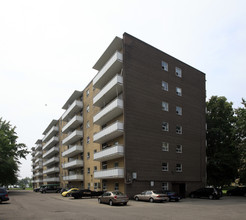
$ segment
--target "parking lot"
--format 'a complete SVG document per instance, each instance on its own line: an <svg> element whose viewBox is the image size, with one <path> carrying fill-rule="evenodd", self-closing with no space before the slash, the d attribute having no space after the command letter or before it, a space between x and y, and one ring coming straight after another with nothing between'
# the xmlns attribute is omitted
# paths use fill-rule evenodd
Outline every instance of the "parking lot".
<svg viewBox="0 0 246 220"><path fill-rule="evenodd" d="M246 197L223 197L219 200L199 199L184 199L179 202L149 203L150 202L138 202L130 200L127 206L111 206L103 204L98 204L97 199L93 198L80 199L76 200L72 198L63 197L59 194L43 194L25 190L21 191L10 191L9 195L10 200L0 205L0 220L14 219L23 220L43 219L47 220L62 219L66 220L69 219L86 219L90 220L95 219L163 219L183 219L181 220L190 219L217 219L245 219L246 201Z"/></svg>

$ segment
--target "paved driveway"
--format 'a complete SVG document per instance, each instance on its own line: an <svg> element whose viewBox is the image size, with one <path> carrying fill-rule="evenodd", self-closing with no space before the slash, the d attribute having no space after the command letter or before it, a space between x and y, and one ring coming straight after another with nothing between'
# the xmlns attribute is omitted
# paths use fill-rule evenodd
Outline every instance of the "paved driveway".
<svg viewBox="0 0 246 220"><path fill-rule="evenodd" d="M96 199L90 199L90 198L75 200L72 198L63 197L59 194L42 194L29 191L13 191L9 193L10 201L6 203L0 204L0 220L33 220L37 219L48 220L61 220L78 219L86 220L99 219L112 220L125 219L129 220L148 219L154 219L193 220L202 219L207 220L214 219L218 220L233 219L237 220L246 219L246 197L224 197L219 200L197 199L184 199L179 202L153 203L130 201L127 206L113 206L113 207L103 204L98 204Z"/></svg>

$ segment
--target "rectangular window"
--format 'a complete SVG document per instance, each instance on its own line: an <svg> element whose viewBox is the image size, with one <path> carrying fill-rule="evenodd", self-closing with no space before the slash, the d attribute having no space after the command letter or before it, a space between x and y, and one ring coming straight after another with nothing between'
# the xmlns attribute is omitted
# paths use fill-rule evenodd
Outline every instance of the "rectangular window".
<svg viewBox="0 0 246 220"><path fill-rule="evenodd" d="M94 190L98 188L98 183L94 183Z"/></svg>
<svg viewBox="0 0 246 220"><path fill-rule="evenodd" d="M162 110L165 111L169 111L169 104L168 103L163 101L162 104Z"/></svg>
<svg viewBox="0 0 246 220"><path fill-rule="evenodd" d="M88 129L90 127L90 123L91 122L87 121L86 126Z"/></svg>
<svg viewBox="0 0 246 220"><path fill-rule="evenodd" d="M167 122L163 122L162 125L162 130L165 131L169 131L169 124Z"/></svg>
<svg viewBox="0 0 246 220"><path fill-rule="evenodd" d="M168 190L168 183L167 182L163 182L162 185L162 190Z"/></svg>
<svg viewBox="0 0 246 220"><path fill-rule="evenodd" d="M176 172L182 172L182 164L176 164Z"/></svg>
<svg viewBox="0 0 246 220"><path fill-rule="evenodd" d="M94 172L97 171L97 166L94 166Z"/></svg>
<svg viewBox="0 0 246 220"><path fill-rule="evenodd" d="M114 168L118 168L119 167L119 163L117 162L114 163Z"/></svg>
<svg viewBox="0 0 246 220"><path fill-rule="evenodd" d="M182 107L176 106L176 114L178 115L182 115Z"/></svg>
<svg viewBox="0 0 246 220"><path fill-rule="evenodd" d="M88 135L87 139L87 143L88 145L90 141L90 137Z"/></svg>
<svg viewBox="0 0 246 220"><path fill-rule="evenodd" d="M115 187L114 190L119 190L119 183L115 183Z"/></svg>
<svg viewBox="0 0 246 220"><path fill-rule="evenodd" d="M163 164L162 162L162 171L168 171L168 163L164 162Z"/></svg>
<svg viewBox="0 0 246 220"><path fill-rule="evenodd" d="M90 109L89 104L86 108L86 110L88 113Z"/></svg>
<svg viewBox="0 0 246 220"><path fill-rule="evenodd" d="M168 63L164 61L162 61L161 66L162 64L162 69L166 71L168 71Z"/></svg>
<svg viewBox="0 0 246 220"><path fill-rule="evenodd" d="M176 127L176 133L178 134L182 134L182 126L178 125Z"/></svg>
<svg viewBox="0 0 246 220"><path fill-rule="evenodd" d="M162 151L167 152L169 151L169 143L165 142L162 142Z"/></svg>
<svg viewBox="0 0 246 220"><path fill-rule="evenodd" d="M86 92L86 95L88 98L89 94L89 88Z"/></svg>
<svg viewBox="0 0 246 220"><path fill-rule="evenodd" d="M182 89L178 87L176 87L176 93L178 96L182 96Z"/></svg>
<svg viewBox="0 0 246 220"><path fill-rule="evenodd" d="M87 159L91 158L90 157L90 152L87 152Z"/></svg>
<svg viewBox="0 0 246 220"><path fill-rule="evenodd" d="M176 148L176 153L182 153L182 145L177 145Z"/></svg>
<svg viewBox="0 0 246 220"><path fill-rule="evenodd" d="M90 168L87 168L87 173L90 174Z"/></svg>
<svg viewBox="0 0 246 220"><path fill-rule="evenodd" d="M103 192L104 191L108 190L107 189L107 182L104 180L102 183Z"/></svg>
<svg viewBox="0 0 246 220"><path fill-rule="evenodd" d="M102 169L105 170L107 169L107 161L103 162L102 163Z"/></svg>
<svg viewBox="0 0 246 220"><path fill-rule="evenodd" d="M176 76L181 78L182 76L182 69L181 69L177 67L176 66L175 71Z"/></svg>
<svg viewBox="0 0 246 220"><path fill-rule="evenodd" d="M168 91L168 83L164 81L162 81L162 89L166 91Z"/></svg>

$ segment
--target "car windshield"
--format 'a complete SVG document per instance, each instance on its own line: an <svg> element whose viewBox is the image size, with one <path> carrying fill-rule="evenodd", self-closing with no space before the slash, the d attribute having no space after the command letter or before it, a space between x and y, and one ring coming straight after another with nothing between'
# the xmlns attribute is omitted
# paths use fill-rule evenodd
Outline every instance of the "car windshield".
<svg viewBox="0 0 246 220"><path fill-rule="evenodd" d="M123 195L123 193L119 192L111 192L115 195Z"/></svg>

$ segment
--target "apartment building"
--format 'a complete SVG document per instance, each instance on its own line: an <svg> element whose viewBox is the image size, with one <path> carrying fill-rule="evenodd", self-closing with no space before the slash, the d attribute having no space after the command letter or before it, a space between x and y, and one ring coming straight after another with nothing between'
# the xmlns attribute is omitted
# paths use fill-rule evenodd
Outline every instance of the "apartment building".
<svg viewBox="0 0 246 220"><path fill-rule="evenodd" d="M87 188L94 190L118 190L126 193L130 196L147 189L167 189L176 191L183 195L206 184L206 144L205 99L206 95L205 88L205 74L200 71L124 32L123 38L116 37L93 66L98 72L86 88L81 91L75 91L64 106L65 112L61 118L63 140L60 146L62 153L61 158L73 165L67 167L65 161L61 167L69 174L60 173L62 184Z"/></svg>

